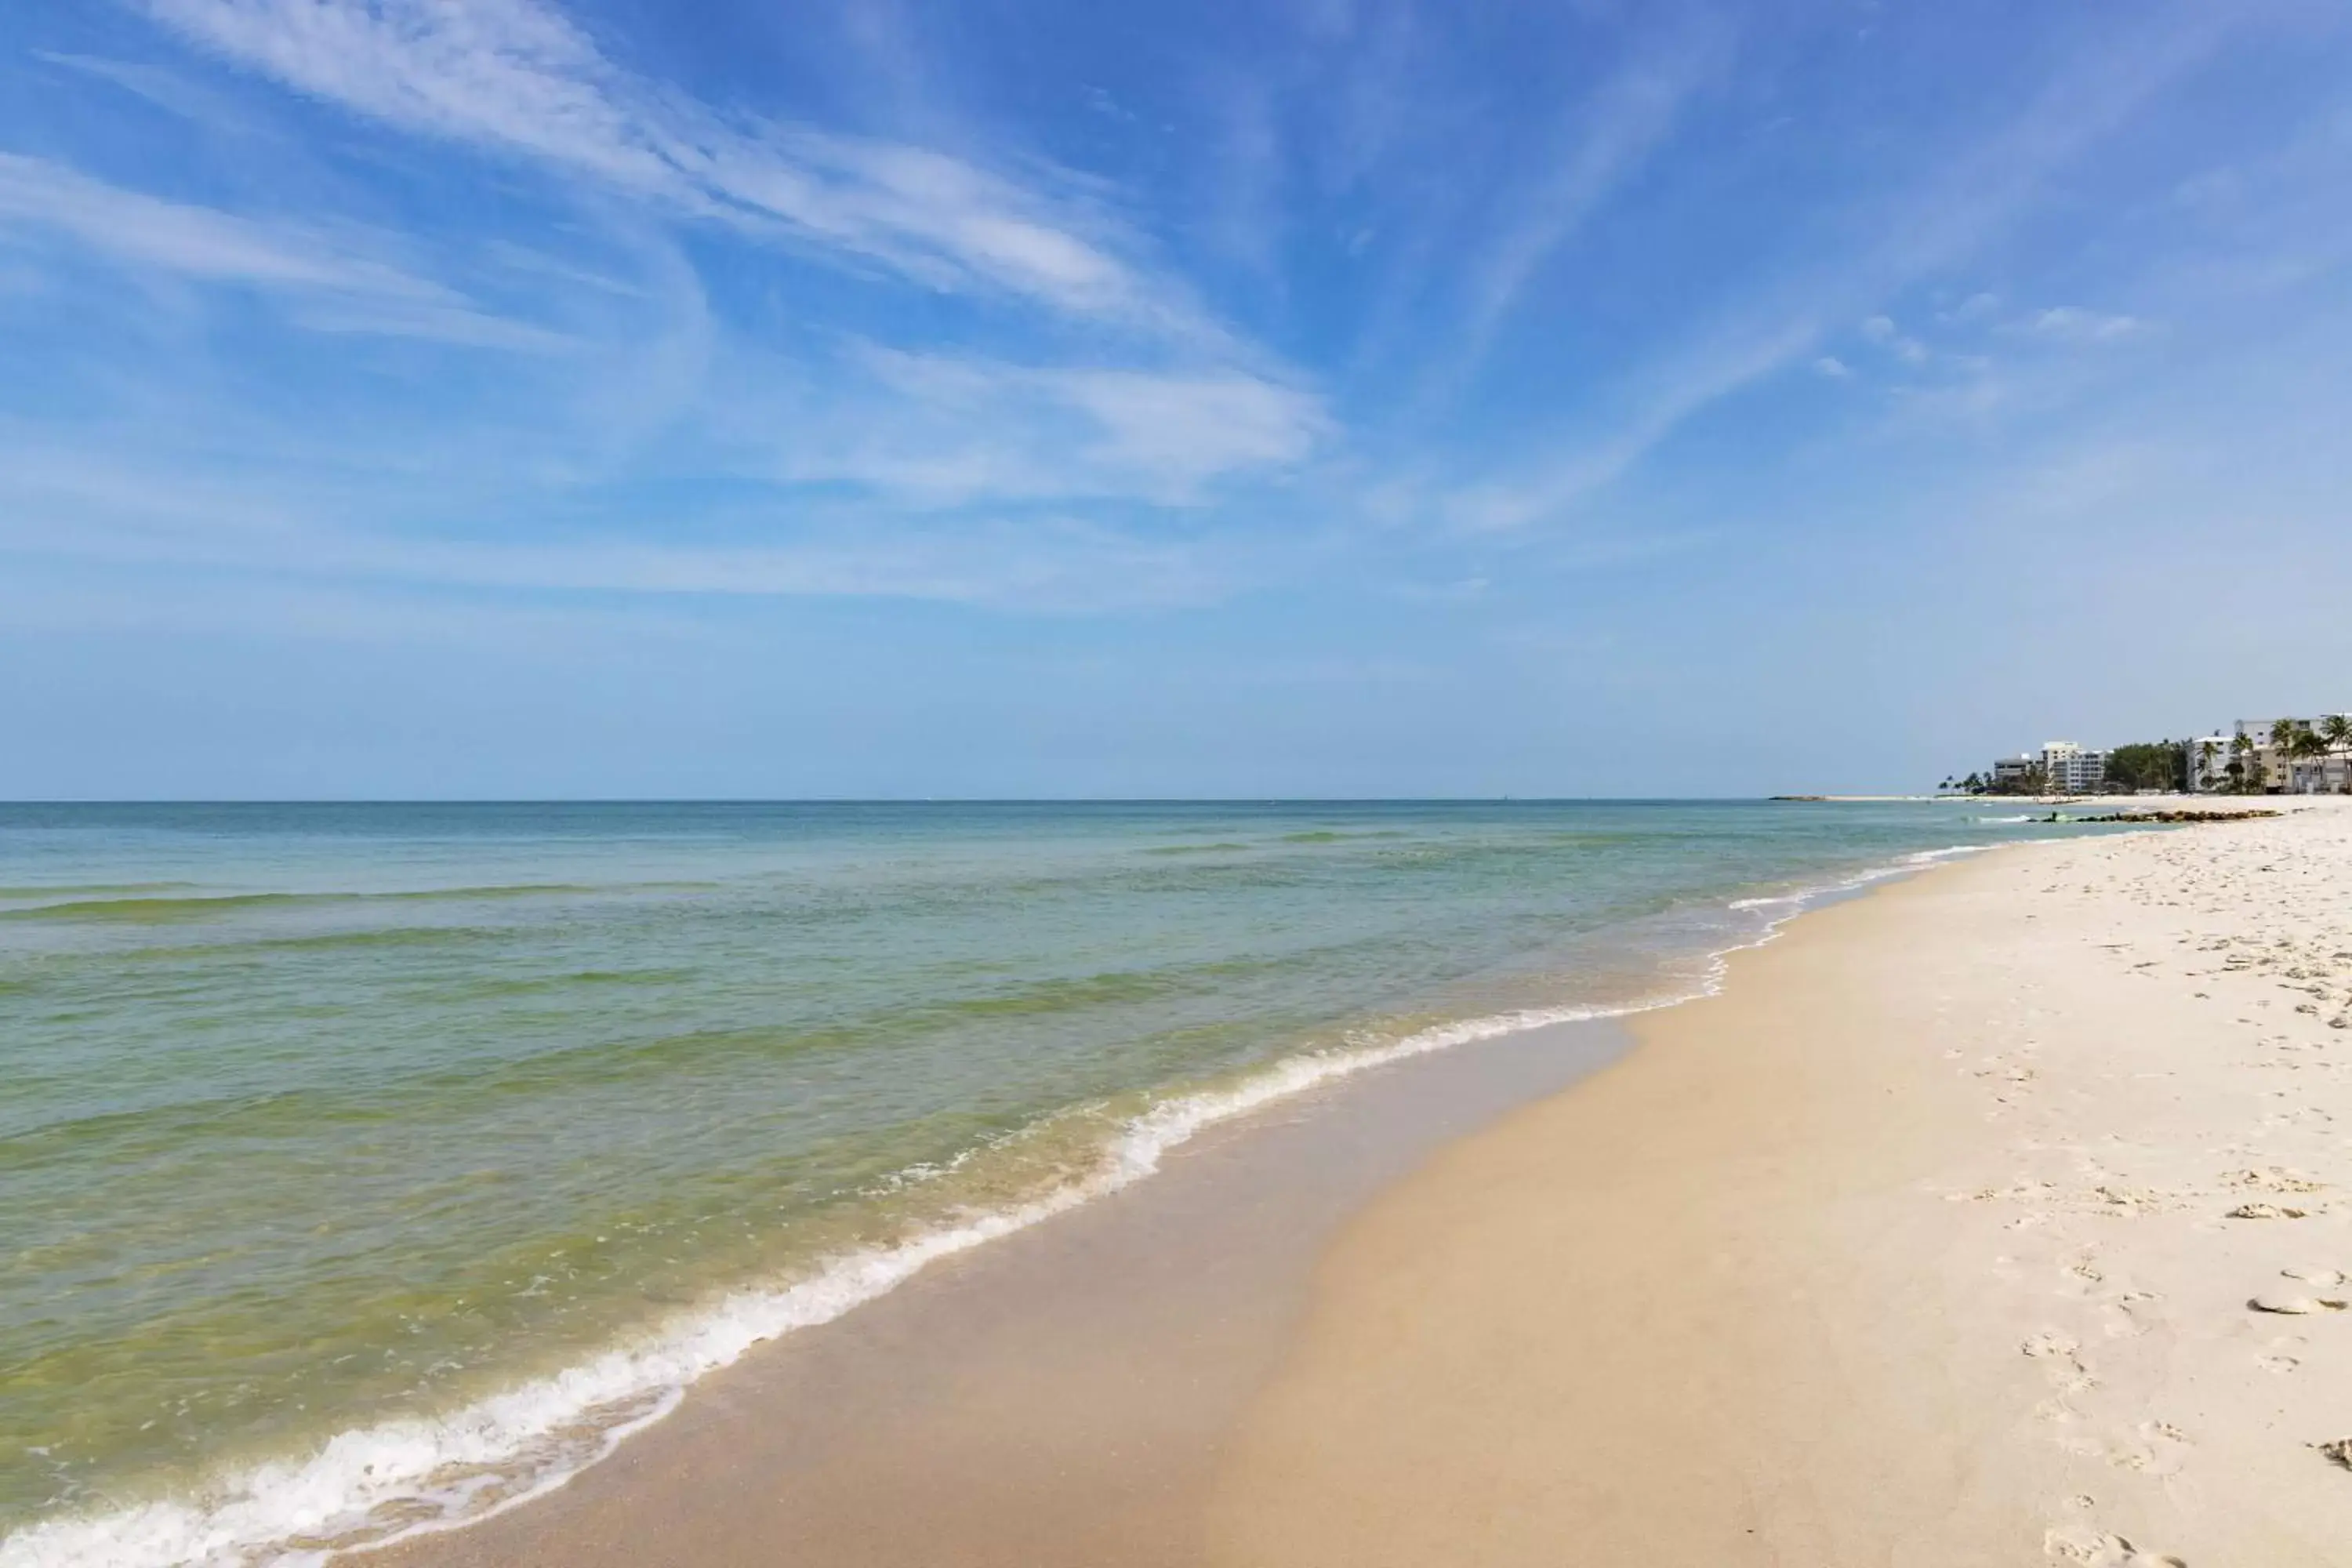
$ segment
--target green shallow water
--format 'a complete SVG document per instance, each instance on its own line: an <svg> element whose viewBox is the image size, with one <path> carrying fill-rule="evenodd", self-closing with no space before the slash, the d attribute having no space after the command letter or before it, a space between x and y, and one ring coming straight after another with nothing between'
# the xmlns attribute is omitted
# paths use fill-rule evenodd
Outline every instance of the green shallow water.
<svg viewBox="0 0 2352 1568"><path fill-rule="evenodd" d="M1276 1060L1517 1008L1621 1005L1691 989L1713 950L1752 936L1786 906L1730 907L1761 891L1826 882L1920 851L2055 830L1948 806L1531 803L1523 805L0 806L0 1562L56 1560L60 1539L22 1533L37 1521L101 1520L161 1497L203 1504L241 1470L394 1415L446 1412L656 1332L740 1287L797 1279L845 1251L1031 1198L1093 1168L1129 1118L1188 1089L1239 1080ZM116 1543L74 1561L169 1561L168 1548ZM268 1561L275 1549L247 1540L208 1560Z"/></svg>

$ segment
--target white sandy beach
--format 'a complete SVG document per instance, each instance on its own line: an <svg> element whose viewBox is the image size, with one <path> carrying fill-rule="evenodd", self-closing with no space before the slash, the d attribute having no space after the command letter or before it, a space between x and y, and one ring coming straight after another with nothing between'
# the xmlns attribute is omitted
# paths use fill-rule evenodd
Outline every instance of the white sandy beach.
<svg viewBox="0 0 2352 1568"><path fill-rule="evenodd" d="M2352 814L2334 800L2290 804L2283 818L2010 848L1804 918L1778 943L1736 957L1724 994L1643 1020L1640 1048L1613 1069L1451 1149L1360 1216L1324 1263L1307 1331L1232 1444L1212 1515L1220 1565L1640 1563L2243 1565L2352 1563Z"/></svg>

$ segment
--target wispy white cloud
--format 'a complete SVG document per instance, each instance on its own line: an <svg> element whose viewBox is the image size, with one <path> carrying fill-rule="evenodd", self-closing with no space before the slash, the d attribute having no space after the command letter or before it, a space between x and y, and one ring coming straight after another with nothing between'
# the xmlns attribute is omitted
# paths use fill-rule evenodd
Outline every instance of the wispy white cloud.
<svg viewBox="0 0 2352 1568"><path fill-rule="evenodd" d="M1333 427L1318 399L1290 387L1244 374L1169 375L1104 370L1053 372L1044 384L1095 419L1104 432L1101 458L1192 484L1236 470L1283 468L1299 463Z"/></svg>
<svg viewBox="0 0 2352 1568"><path fill-rule="evenodd" d="M146 450L138 493L121 494L90 430L0 431L0 467L28 451L42 461L13 468L17 550L61 546L312 577L656 594L880 595L1063 609L1200 602L1226 592L1250 546L1197 538L1208 500L1243 484L1283 484L1339 441L1338 423L1307 380L1218 325L1115 211L1108 188L1044 162L988 159L713 109L633 73L543 0L136 0L185 39L299 93L394 129L541 170L581 194L585 225L394 237L358 225L242 216L125 190L34 159L0 162L0 225L181 278L262 291L305 328L571 351L562 374L522 372L512 395L458 395L477 416L450 429L409 405L389 411L403 435L194 408ZM1024 359L780 336L712 304L677 236L698 226L890 282L973 296L1005 328L1036 306L1083 330L1031 337ZM656 541L639 513L605 533L583 521L615 515L601 487L621 477L687 496ZM495 315L467 290L559 313L572 338ZM193 360L183 375L142 377L137 395L159 403L208 378ZM160 73L63 61L153 97ZM427 433L434 458L424 464L406 431ZM233 476L284 470L258 489Z"/></svg>
<svg viewBox="0 0 2352 1568"><path fill-rule="evenodd" d="M853 357L888 403L835 402L845 428L789 445L785 474L797 482L847 481L928 506L1111 497L1183 506L1205 500L1206 488L1229 479L1272 477L1302 465L1337 435L1319 397L1293 385L1237 370L1165 371L1022 364L936 353L915 353L867 345Z"/></svg>
<svg viewBox="0 0 2352 1568"><path fill-rule="evenodd" d="M383 522L364 502L277 476L195 477L107 471L69 453L0 466L0 557L148 571L201 568L298 581L678 597L890 597L1082 615L1213 603L1258 577L1269 546L1230 532L1189 534L1124 530L1076 516L972 517L877 529L864 517L740 507L724 520L699 519L698 537L648 540L572 527L493 539L409 534Z"/></svg>
<svg viewBox="0 0 2352 1568"><path fill-rule="evenodd" d="M1618 481L1693 417L1778 373L1939 390L1964 379L1962 326L2017 314L1991 295L1943 290L1955 275L1999 277L2012 297L2032 287L2018 270L1974 265L2057 172L2199 59L2219 30L2182 8L2157 11L2053 75L2022 113L1916 155L1864 198L1822 209L1822 190L1790 193L1798 244L1741 254L1735 293L1707 299L1677 272L1570 374L1576 418L1542 429L1535 408L1487 408L1471 452L1399 421L1393 446L1351 452L1318 384L1220 329L1122 209L1125 195L1048 163L863 136L711 108L632 71L618 46L568 21L550 0L135 0L192 40L300 93L388 126L492 155L503 183L527 163L584 193L593 240L551 230L467 244L484 266L614 301L583 371L510 454L472 431L465 496L407 474L410 517L463 542L395 546L396 520L360 545L314 528L333 503L289 509L288 561L457 582L667 593L898 593L980 603L1127 603L1212 596L1247 574L1201 565L1233 550L1154 539L1214 525L1212 503L1246 498L1232 515L1271 532L1321 505L1373 536L1426 528L1533 532ZM1469 177L1405 197L1423 153L1348 165L1365 184L1340 205L1348 225L1427 247L1409 351L1440 368L1544 290L1579 235L1689 137L1731 51L1727 32L1654 36L1560 120L1540 176L1492 196ZM139 264L273 291L295 320L323 331L418 331L460 342L509 328L436 275L494 300L513 296L489 271L424 267L419 244L372 244L362 231L241 217L116 191L125 208L10 219ZM611 266L619 230L783 245L877 279L1044 308L1081 330L1024 334L1025 309L905 349L764 333L738 295L704 299L679 245L676 371L650 398L625 342L660 325L663 289ZM1269 178L1237 211L1254 234L1322 198L1308 117L1271 90L1240 105L1233 154ZM662 428L600 467L579 409L598 396L618 408L659 402ZM478 501L522 468L579 488L580 505L517 522ZM2045 335L2102 342L2104 316L2058 306ZM564 527L597 511L663 539L628 542ZM1412 37L1405 6L1368 8L1359 34ZM1451 218L1500 213L1492 247L1455 243L1478 230L1429 219L1439 207ZM436 182L478 175L465 154L414 163ZM1416 81L1408 49L1391 84L1409 135ZM2015 354L2093 370L2110 354ZM624 500L591 493L608 478L644 485ZM363 490L364 460L335 479ZM2184 314L2136 291L2152 316Z"/></svg>
<svg viewBox="0 0 2352 1568"><path fill-rule="evenodd" d="M179 73L152 64L70 52L37 51L37 57L46 62L110 84L161 110L212 130L251 135L260 132L258 121L226 95L192 82Z"/></svg>
<svg viewBox="0 0 2352 1568"><path fill-rule="evenodd" d="M565 341L557 333L487 312L457 290L404 269L337 236L301 225L260 221L127 190L46 160L0 153L0 228L63 237L79 247L127 265L215 283L242 285L289 296L297 320L318 330L416 337L480 347L527 350L561 349Z"/></svg>
<svg viewBox="0 0 2352 1568"><path fill-rule="evenodd" d="M1924 363L1929 352L1876 307L1903 289L1964 259L2014 223L2047 181L2211 53L2239 18L2210 7L2175 4L2152 13L2128 32L2110 33L2054 72L2025 110L1977 139L1896 195L1869 200L1850 214L1851 226L1869 241L1851 247L1824 246L1835 259L1769 280L1747 300L1638 372L1631 387L1612 403L1629 410L1602 431L1573 440L1566 456L1546 458L1510 479L1481 481L1461 491L1447 515L1471 528L1517 528L1554 515L1622 477L1688 418L1725 398L1817 353L1823 321L1863 316L1863 331L1908 362Z"/></svg>
<svg viewBox="0 0 2352 1568"><path fill-rule="evenodd" d="M1279 264L1286 228L1285 186L1290 170L1278 112L1283 95L1276 81L1256 75L1231 74L1209 83L1202 91L1202 110L1213 128L1205 141L1207 152L1198 179L1201 236L1211 247L1245 269L1263 287L1279 289L1284 281Z"/></svg>
<svg viewBox="0 0 2352 1568"><path fill-rule="evenodd" d="M1078 519L1054 518L917 531L835 530L782 542L740 547L615 543L577 539L539 546L473 545L398 549L378 566L423 579L527 589L619 591L643 595L887 597L1084 614L1213 603L1233 592L1228 540L1221 550L1181 540L1142 537Z"/></svg>
<svg viewBox="0 0 2352 1568"><path fill-rule="evenodd" d="M1469 279L1470 302L1465 333L1474 362L1547 262L1611 196L1630 182L1668 141L1693 98L1728 64L1732 42L1726 27L1711 23L1685 26L1644 48L1618 68L1567 117L1544 170L1528 187L1510 194L1510 219L1487 245Z"/></svg>
<svg viewBox="0 0 2352 1568"><path fill-rule="evenodd" d="M1133 260L1138 243L1104 212L1089 184L1061 171L1033 165L1019 179L930 149L716 111L632 76L555 9L530 0L147 0L152 13L189 37L307 94L391 125L527 159L606 186L863 265L880 266L929 288L1007 293L1074 315L1172 332L1216 335L1181 288Z"/></svg>
<svg viewBox="0 0 2352 1568"><path fill-rule="evenodd" d="M143 637L220 635L296 638L314 648L333 644L370 644L409 649L470 644L511 649L519 639L541 649L562 643L642 648L650 638L708 647L724 637L689 600L656 597L580 599L461 592L444 583L329 582L305 577L242 573L207 573L194 592L186 563L173 561L150 572L119 561L37 562L19 555L0 578L0 626L16 634L60 633Z"/></svg>
<svg viewBox="0 0 2352 1568"><path fill-rule="evenodd" d="M2129 315L2103 313L2074 306L2060 306L2041 310L2031 319L2028 329L2040 336L2072 342L2110 342L2144 333L2147 323Z"/></svg>
<svg viewBox="0 0 2352 1568"><path fill-rule="evenodd" d="M1978 291L1968 296L1955 304L1937 312L1937 320L1947 326L1961 326L1985 321L1998 314L2000 305L2000 297L1989 291Z"/></svg>
<svg viewBox="0 0 2352 1568"><path fill-rule="evenodd" d="M0 153L0 222L50 229L105 254L195 278L260 285L355 292L416 300L438 298L435 286L379 263L337 252L316 235L248 221L207 208L173 203L106 184L44 160Z"/></svg>
<svg viewBox="0 0 2352 1568"><path fill-rule="evenodd" d="M1531 473L1474 485L1457 494L1444 508L1445 518L1455 526L1475 531L1521 529L1549 519L1621 479L1666 436L1696 413L1764 376L1784 368L1818 341L1820 328L1811 319L1761 323L1750 337L1722 337L1703 342L1689 356L1653 368L1654 384L1635 404L1635 412L1599 439L1588 442L1566 458L1547 462Z"/></svg>
<svg viewBox="0 0 2352 1568"><path fill-rule="evenodd" d="M1890 316L1878 314L1866 319L1860 326L1863 335L1906 363L1915 364L1924 363L1929 356L1927 347L1917 339L1905 334Z"/></svg>

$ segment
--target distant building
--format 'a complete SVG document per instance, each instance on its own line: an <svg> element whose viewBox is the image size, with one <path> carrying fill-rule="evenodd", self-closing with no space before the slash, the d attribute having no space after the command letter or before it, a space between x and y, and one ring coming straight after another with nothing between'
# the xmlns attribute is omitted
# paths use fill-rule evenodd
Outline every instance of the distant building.
<svg viewBox="0 0 2352 1568"><path fill-rule="evenodd" d="M2072 742L2053 741L2046 742L2040 755L2047 791L2057 794L2095 794L2105 787L2108 756L2105 751L2086 749Z"/></svg>
<svg viewBox="0 0 2352 1568"><path fill-rule="evenodd" d="M2239 720L2228 731L2162 744L2184 751L2186 784L2190 791L2284 794L2352 794L2352 745L2314 745L2305 737L2328 735L2331 725L2352 721L2352 714L2323 715L2310 719ZM1982 780L1985 789L2000 794L2088 795L2106 792L2112 753L2065 741L2049 741L2038 752L1998 759ZM2182 771L2175 763L2164 788L2176 788ZM2131 766L2141 765L2136 748ZM2163 793L2154 787L2139 793Z"/></svg>
<svg viewBox="0 0 2352 1568"><path fill-rule="evenodd" d="M2307 720L2274 721L2238 721L2233 728L2235 736L2243 738L2250 749L2242 753L2245 765L2241 773L2251 773L2264 793L2315 794L2345 793L2352 784L2352 757L2341 752L2314 755L2298 755L2283 742L2287 738L2276 732L2280 723L2291 723L2303 731L2322 731L2328 715Z"/></svg>
<svg viewBox="0 0 2352 1568"><path fill-rule="evenodd" d="M2192 792L2210 792L2227 788L2231 781L2224 770L2231 759L2231 736L2218 734L2194 739L2187 742L2189 788Z"/></svg>

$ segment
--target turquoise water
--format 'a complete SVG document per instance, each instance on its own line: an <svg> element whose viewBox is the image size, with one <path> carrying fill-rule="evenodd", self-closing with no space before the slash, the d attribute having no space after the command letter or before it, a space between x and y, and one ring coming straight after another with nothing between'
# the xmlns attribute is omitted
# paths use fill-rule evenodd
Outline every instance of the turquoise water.
<svg viewBox="0 0 2352 1568"><path fill-rule="evenodd" d="M1384 1056L1692 993L1718 950L1757 937L1801 889L1831 887L1926 852L2061 830L1943 805L1538 804L0 806L0 1563L269 1562L480 1511L568 1473L753 1340L845 1310L933 1257L1138 1176L1196 1125Z"/></svg>

